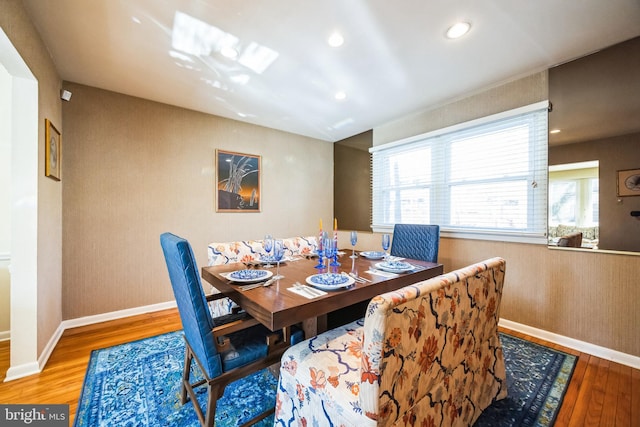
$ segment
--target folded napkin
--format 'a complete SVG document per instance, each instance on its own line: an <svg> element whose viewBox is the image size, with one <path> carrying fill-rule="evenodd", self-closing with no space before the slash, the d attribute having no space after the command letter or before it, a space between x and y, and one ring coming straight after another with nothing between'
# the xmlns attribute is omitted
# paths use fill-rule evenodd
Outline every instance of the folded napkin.
<svg viewBox="0 0 640 427"><path fill-rule="evenodd" d="M390 255L386 257L385 260L386 261L392 262L393 261L401 261L405 259L404 257L392 256Z"/></svg>
<svg viewBox="0 0 640 427"><path fill-rule="evenodd" d="M398 274L379 270L367 270L366 272L373 275L377 275L389 278L396 277L398 276Z"/></svg>
<svg viewBox="0 0 640 427"><path fill-rule="evenodd" d="M297 285L299 286L294 286L286 289L292 292L307 298L308 299L312 299L318 297L323 296L327 294L327 292L305 285Z"/></svg>

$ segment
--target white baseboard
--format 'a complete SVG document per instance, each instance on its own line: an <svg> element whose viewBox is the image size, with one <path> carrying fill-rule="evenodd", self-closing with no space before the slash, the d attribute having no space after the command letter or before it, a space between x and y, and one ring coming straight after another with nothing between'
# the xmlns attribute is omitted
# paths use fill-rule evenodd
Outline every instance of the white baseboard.
<svg viewBox="0 0 640 427"><path fill-rule="evenodd" d="M640 369L640 357L635 356L613 350L586 342L567 337L501 318L499 322L500 326L538 338L576 350L596 356L603 359L613 361L636 369Z"/></svg>
<svg viewBox="0 0 640 427"><path fill-rule="evenodd" d="M25 364L11 367L7 370L4 382L6 382L32 375L37 374L41 372L41 368L37 362L33 362Z"/></svg>
<svg viewBox="0 0 640 427"><path fill-rule="evenodd" d="M63 330L113 320L151 312L159 311L176 307L177 306L175 301L170 301L168 302L155 304L128 309L105 313L73 319L64 320L61 324Z"/></svg>
<svg viewBox="0 0 640 427"><path fill-rule="evenodd" d="M176 301L167 302L111 312L107 313L62 321L45 347L37 362L30 363L9 368L6 373L5 382L31 375L36 374L41 372L65 330L68 329L132 316L176 307Z"/></svg>
<svg viewBox="0 0 640 427"><path fill-rule="evenodd" d="M0 342L3 341L10 340L11 332L12 331L8 330L6 331L0 331Z"/></svg>

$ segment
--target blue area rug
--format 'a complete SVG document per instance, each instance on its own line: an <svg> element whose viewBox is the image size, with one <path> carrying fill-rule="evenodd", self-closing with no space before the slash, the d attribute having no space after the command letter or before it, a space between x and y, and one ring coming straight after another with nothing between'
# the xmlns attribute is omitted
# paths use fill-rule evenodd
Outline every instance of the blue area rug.
<svg viewBox="0 0 640 427"><path fill-rule="evenodd" d="M180 384L184 353L184 344L181 331L179 331L92 352L75 420L74 426L189 426L198 427L199 423L191 403L180 405ZM475 426L550 426L554 421L575 364L575 357L501 333L506 363L509 397L495 403L483 413ZM224 395L218 402L215 420L215 426L236 426L275 404L277 381L267 369L228 385ZM273 415L256 425L273 426ZM198 399L203 403L207 397L203 389ZM200 372L192 372L193 376L200 377Z"/></svg>

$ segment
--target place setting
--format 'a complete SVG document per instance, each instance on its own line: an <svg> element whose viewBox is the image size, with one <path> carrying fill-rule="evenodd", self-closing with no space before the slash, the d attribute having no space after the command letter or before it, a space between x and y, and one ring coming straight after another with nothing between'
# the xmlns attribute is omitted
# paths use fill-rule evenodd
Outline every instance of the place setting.
<svg viewBox="0 0 640 427"><path fill-rule="evenodd" d="M231 281L240 284L239 289L242 291L253 289L262 286L268 286L276 280L271 271L258 269L244 269L226 273L220 273L221 276L226 278Z"/></svg>

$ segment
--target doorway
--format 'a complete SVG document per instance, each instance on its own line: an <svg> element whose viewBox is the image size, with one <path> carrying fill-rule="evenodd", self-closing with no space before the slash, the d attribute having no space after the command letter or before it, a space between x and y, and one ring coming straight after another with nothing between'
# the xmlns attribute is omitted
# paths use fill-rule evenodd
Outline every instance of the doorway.
<svg viewBox="0 0 640 427"><path fill-rule="evenodd" d="M5 33L0 28L0 63L6 73L8 90L2 92L3 101L8 105L8 113L3 124L8 129L10 158L10 182L11 188L9 221L10 223L9 254L4 256L10 258L10 332L11 346L10 367L6 374L5 381L40 372L37 351L38 332L37 327L37 292L38 172L38 83L26 64Z"/></svg>

